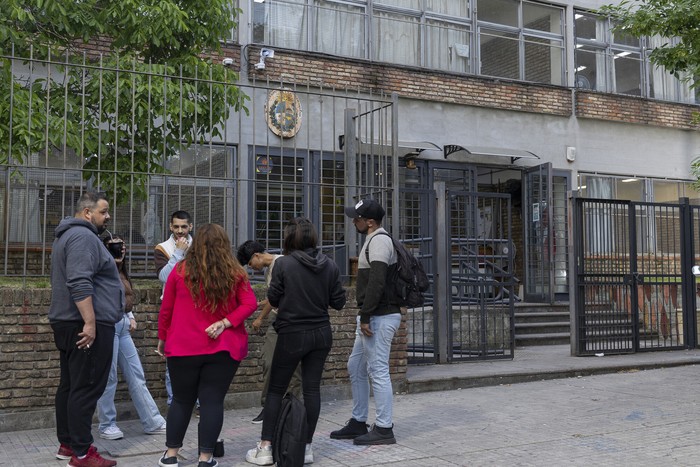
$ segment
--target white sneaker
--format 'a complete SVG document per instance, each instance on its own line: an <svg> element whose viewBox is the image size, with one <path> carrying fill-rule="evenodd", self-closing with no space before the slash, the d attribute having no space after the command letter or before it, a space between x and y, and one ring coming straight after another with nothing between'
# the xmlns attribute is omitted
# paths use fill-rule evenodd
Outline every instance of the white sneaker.
<svg viewBox="0 0 700 467"><path fill-rule="evenodd" d="M99 436L100 438L110 440L115 440L122 439L124 436L123 432L115 425L107 427L106 429L100 431Z"/></svg>
<svg viewBox="0 0 700 467"><path fill-rule="evenodd" d="M162 422L164 423L159 427L154 430L150 431L146 431L145 433L149 435L155 435L166 434L166 422Z"/></svg>
<svg viewBox="0 0 700 467"><path fill-rule="evenodd" d="M261 442L258 442L255 448L252 449L247 452L246 459L247 462L258 465L273 465L274 461L273 460L271 445L269 445L263 448L260 447Z"/></svg>
<svg viewBox="0 0 700 467"><path fill-rule="evenodd" d="M306 444L305 449L304 464L312 464L314 461L314 457L313 453L312 444Z"/></svg>

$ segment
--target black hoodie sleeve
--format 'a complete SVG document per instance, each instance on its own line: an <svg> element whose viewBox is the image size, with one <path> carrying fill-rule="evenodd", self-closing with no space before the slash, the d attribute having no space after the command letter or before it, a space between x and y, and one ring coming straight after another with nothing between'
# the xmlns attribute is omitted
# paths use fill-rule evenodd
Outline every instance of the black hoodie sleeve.
<svg viewBox="0 0 700 467"><path fill-rule="evenodd" d="M338 269L334 267L333 274L333 282L331 286L329 304L333 309L338 310L342 309L346 302L346 292L341 283L339 278L340 274Z"/></svg>
<svg viewBox="0 0 700 467"><path fill-rule="evenodd" d="M283 269L284 269L283 260L285 258L278 258L275 262L275 266L273 269L270 284L268 288L267 295L268 301L273 308L278 308L281 299L284 294L285 287Z"/></svg>
<svg viewBox="0 0 700 467"><path fill-rule="evenodd" d="M388 267L387 263L379 261L373 261L370 265L369 277L360 312L360 319L361 323L368 324L371 316L379 306L384 295L385 286Z"/></svg>

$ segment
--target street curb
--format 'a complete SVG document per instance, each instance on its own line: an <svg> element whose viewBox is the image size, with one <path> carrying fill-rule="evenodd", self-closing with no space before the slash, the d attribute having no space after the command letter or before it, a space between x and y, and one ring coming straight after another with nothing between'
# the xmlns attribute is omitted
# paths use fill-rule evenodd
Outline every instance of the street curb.
<svg viewBox="0 0 700 467"><path fill-rule="evenodd" d="M444 391L492 386L507 385L539 381L589 376L605 374L631 372L692 365L698 364L699 362L692 360L688 361L647 363L616 365L606 367L569 369L543 372L524 372L498 375L474 376L428 379L416 381L406 381L405 393L413 394L436 391Z"/></svg>

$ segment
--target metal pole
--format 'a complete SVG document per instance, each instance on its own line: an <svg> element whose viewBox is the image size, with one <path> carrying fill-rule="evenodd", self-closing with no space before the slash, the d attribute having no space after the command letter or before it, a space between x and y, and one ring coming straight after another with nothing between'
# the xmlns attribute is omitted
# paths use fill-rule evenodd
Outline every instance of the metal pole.
<svg viewBox="0 0 700 467"><path fill-rule="evenodd" d="M448 203L447 198L446 185L444 181L436 181L433 186L435 191L436 211L436 221L434 241L435 263L433 312L435 333L434 340L439 363L447 363L451 358L450 350L452 340L451 323L449 310L450 306L450 295L448 252L450 245L446 217Z"/></svg>

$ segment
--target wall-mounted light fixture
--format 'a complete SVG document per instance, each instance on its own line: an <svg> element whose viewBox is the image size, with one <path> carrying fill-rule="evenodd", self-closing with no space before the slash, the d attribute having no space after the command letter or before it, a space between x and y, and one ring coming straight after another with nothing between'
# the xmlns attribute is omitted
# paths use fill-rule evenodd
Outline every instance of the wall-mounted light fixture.
<svg viewBox="0 0 700 467"><path fill-rule="evenodd" d="M416 150L417 151L413 151L409 152L403 156L404 164L405 162L405 167L412 170L416 169L416 160L421 152Z"/></svg>

